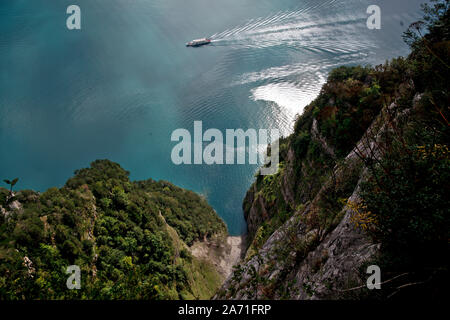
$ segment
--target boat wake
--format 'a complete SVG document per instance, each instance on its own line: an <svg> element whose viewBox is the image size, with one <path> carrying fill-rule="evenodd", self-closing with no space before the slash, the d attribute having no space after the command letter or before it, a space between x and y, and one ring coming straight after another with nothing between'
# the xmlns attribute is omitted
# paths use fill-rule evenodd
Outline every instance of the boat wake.
<svg viewBox="0 0 450 320"><path fill-rule="evenodd" d="M399 21L407 21L413 19L411 14L384 15L385 26L396 22L396 27L384 31L383 38L376 32L367 28L366 23L368 15L366 14L367 4L357 0L344 1L340 0L324 0L319 2L310 0L303 3L302 7L289 11L281 11L268 16L252 19L241 25L211 35L211 46L233 48L233 54L249 61L266 58L268 52L279 57L273 61L284 61L285 65L271 67L254 72L246 72L235 78L230 85L250 85L251 99L264 102L275 108L281 108L281 112L274 112L281 116L279 125L291 127L295 114L302 113L304 107L310 103L318 93L331 69L343 65L368 64L378 63L376 53L383 52L383 57L401 54L403 47L401 39L397 39L401 34ZM218 66L218 72L226 69L226 60L223 66ZM398 44L397 47L385 45L390 42Z"/></svg>

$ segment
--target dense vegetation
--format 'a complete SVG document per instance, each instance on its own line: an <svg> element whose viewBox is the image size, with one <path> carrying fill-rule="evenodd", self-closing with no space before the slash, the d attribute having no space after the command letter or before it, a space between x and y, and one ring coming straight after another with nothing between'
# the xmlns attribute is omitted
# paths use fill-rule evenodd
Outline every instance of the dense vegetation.
<svg viewBox="0 0 450 320"><path fill-rule="evenodd" d="M74 175L62 189L52 188L41 194L28 190L16 192L13 197L7 189L0 189L0 204L3 208L0 217L0 299L157 299L208 298L220 283L220 279L213 267L204 261L199 261L191 256L187 248L193 241L213 236L225 236L227 227L205 200L193 192L179 188L165 181L156 182L152 180L131 182L126 171L117 164L106 160L96 160L89 168L76 171ZM68 265L79 265L82 273L81 290L67 290L66 285Z"/></svg>

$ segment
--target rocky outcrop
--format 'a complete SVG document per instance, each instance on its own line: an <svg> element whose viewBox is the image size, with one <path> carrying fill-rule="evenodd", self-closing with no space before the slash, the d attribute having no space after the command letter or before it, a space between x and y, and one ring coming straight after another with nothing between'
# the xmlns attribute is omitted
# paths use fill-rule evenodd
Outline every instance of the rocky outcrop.
<svg viewBox="0 0 450 320"><path fill-rule="evenodd" d="M205 241L197 241L189 248L192 255L197 258L206 260L212 264L223 278L224 280L232 273L232 267L240 261L245 248L245 236L228 236L223 242L222 239L209 239Z"/></svg>
<svg viewBox="0 0 450 320"><path fill-rule="evenodd" d="M0 214L2 215L6 218L13 212L21 212L23 211L23 207L21 203L17 200L15 198L15 193L10 193L6 198L6 206L4 207L0 205Z"/></svg>
<svg viewBox="0 0 450 320"><path fill-rule="evenodd" d="M316 199L303 211L298 211L280 228L274 232L258 252L258 254L243 262L240 271L229 277L216 298L237 299L257 299L261 297L276 299L284 298L295 299L331 299L339 297L340 290L346 290L350 284L360 284L357 269L376 254L379 248L379 244L373 244L364 231L354 225L350 220L354 213L350 207L345 206L341 213L342 219L333 230L327 233L319 228L311 228L305 223L303 218L309 215L314 210ZM359 182L348 202L359 202ZM266 279L260 283L254 283L255 271ZM342 175L345 171L339 168L336 175ZM320 191L316 198L322 197ZM326 192L325 186L322 192Z"/></svg>
<svg viewBox="0 0 450 320"><path fill-rule="evenodd" d="M352 209L346 208L344 211L344 217L336 228L312 251L307 256L298 267L294 277L297 281L295 286L298 290L293 298L298 299L328 299L339 298L339 292L346 289L350 283L360 283L357 270L361 266L378 252L380 245L372 243L362 230L357 227L349 220L353 213ZM358 190L356 190L348 201L359 202ZM304 290L304 288L309 288L309 290Z"/></svg>
<svg viewBox="0 0 450 320"><path fill-rule="evenodd" d="M293 208L295 204L295 197L294 190L295 186L294 173L293 165L295 160L295 154L292 148L288 150L286 163L285 173L282 178L281 191L283 196L283 200Z"/></svg>
<svg viewBox="0 0 450 320"><path fill-rule="evenodd" d="M336 156L333 148L328 144L326 140L320 133L318 129L318 123L317 119L314 118L311 130L311 135L314 139L320 143L324 151L329 154L332 158L336 158Z"/></svg>
<svg viewBox="0 0 450 320"><path fill-rule="evenodd" d="M259 226L270 217L268 213L267 206L264 199L261 195L257 193L256 186L253 186L253 190L250 190L247 194L245 202L251 203L250 210L244 214L247 223L247 227L249 235L253 236L256 232Z"/></svg>
<svg viewBox="0 0 450 320"><path fill-rule="evenodd" d="M36 270L35 269L33 266L33 262L27 257L29 256L24 256L23 260L23 264L27 269L27 273L30 278L33 278Z"/></svg>

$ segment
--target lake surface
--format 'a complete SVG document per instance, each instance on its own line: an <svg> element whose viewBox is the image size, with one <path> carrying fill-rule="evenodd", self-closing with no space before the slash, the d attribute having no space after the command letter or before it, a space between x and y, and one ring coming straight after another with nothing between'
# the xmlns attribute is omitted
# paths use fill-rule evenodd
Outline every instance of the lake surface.
<svg viewBox="0 0 450 320"><path fill-rule="evenodd" d="M227 224L231 234L238 235L246 231L241 203L257 169L256 165L175 166L171 161L171 151L175 143L170 141L171 133L178 128L186 128L192 132L194 120L203 120L203 127L221 129L278 128L284 136L291 132L294 118L318 93L330 70L340 65L379 64L390 58L409 53L400 36L408 25L420 17L420 1L308 0L77 0L64 1L43 0L0 0L0 179L20 177L17 189L28 188L43 191L52 186L62 186L76 169L87 167L92 160L109 158L131 172L131 180L162 179L203 194ZM82 30L70 31L66 28L66 8L72 4L80 5L82 15ZM382 12L382 30L370 30L366 27L367 7L372 4L380 5ZM202 48L185 48L186 41L212 35L213 44Z"/></svg>

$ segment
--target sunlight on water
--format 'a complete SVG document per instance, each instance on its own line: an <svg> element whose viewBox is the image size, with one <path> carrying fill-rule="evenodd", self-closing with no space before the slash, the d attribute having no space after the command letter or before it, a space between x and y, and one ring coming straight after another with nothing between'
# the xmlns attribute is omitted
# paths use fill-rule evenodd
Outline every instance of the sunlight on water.
<svg viewBox="0 0 450 320"><path fill-rule="evenodd" d="M251 90L252 97L255 101L259 100L273 102L284 109L284 113L291 119L298 113L301 113L304 107L308 105L316 96L316 88L321 86L317 82L317 86L313 86L308 92L305 87L301 87L291 83L276 83L274 84L268 84ZM292 121L290 126L287 124L288 128L284 127L283 133L286 135L291 131L293 123ZM324 77L322 80L325 81Z"/></svg>

